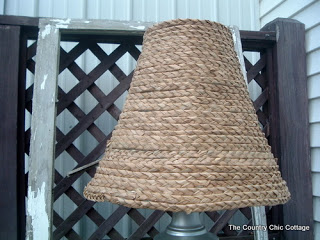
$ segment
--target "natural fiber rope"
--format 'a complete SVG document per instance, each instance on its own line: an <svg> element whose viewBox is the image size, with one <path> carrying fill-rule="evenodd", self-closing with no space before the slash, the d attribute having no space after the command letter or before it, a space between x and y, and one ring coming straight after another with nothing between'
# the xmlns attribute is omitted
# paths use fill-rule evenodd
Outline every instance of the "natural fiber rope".
<svg viewBox="0 0 320 240"><path fill-rule="evenodd" d="M282 179L278 167L260 127L246 87L235 51L231 33L225 26L209 21L187 19L183 20L178 19L157 24L147 30L144 37L143 47L124 108L103 159L100 163L95 176L84 190L85 198L96 201L107 201L135 208L147 208L171 211L200 212L260 205L274 205L286 202L290 196L286 184Z"/></svg>

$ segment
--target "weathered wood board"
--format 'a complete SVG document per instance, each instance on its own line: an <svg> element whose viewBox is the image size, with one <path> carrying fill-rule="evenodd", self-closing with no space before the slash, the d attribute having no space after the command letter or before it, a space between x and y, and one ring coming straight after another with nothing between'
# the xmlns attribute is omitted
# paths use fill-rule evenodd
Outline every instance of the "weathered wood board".
<svg viewBox="0 0 320 240"><path fill-rule="evenodd" d="M18 134L17 128L18 124L18 84L19 62L19 47L20 27L16 26L7 26L0 25L0 54L1 58L0 67L0 116L1 120L0 135L1 142L0 145L0 160L1 164L0 173L0 209L2 217L0 217L0 239L17 239L19 228L18 224L19 212L19 206L11 204L14 203L18 203L19 196L18 193L18 164L19 166L18 157L19 152L17 140Z"/></svg>
<svg viewBox="0 0 320 240"><path fill-rule="evenodd" d="M247 85L247 77L243 55L241 42L240 33L238 27L234 26L230 27L230 29L232 33L235 47L239 60L244 79ZM253 225L260 226L265 226L268 230L267 226L265 209L262 205L258 207L251 207L252 217L253 221ZM254 233L254 238L257 240L268 240L268 231L262 230L255 230Z"/></svg>
<svg viewBox="0 0 320 240"><path fill-rule="evenodd" d="M62 31L67 31L73 33L89 33L120 34L125 32L126 35L139 36L143 35L144 31L150 24L142 24L138 22L105 21L101 20L88 21L65 19L40 19L39 24L40 31L38 36L37 57L35 76L33 102L33 112L31 126L30 160L29 167L28 193L27 208L27 239L43 240L52 238L53 186L53 178L55 154L55 133L57 90L57 80L59 72L59 62L60 36Z"/></svg>
<svg viewBox="0 0 320 240"><path fill-rule="evenodd" d="M36 71L34 84L33 107L33 112L31 124L31 138L30 155L29 172L28 189L27 212L27 226L26 233L27 239L50 239L52 228L52 196L54 160L55 158L55 130L56 110L57 88L57 81L59 58L59 44L60 32L55 29L53 25L40 23L40 30L38 39Z"/></svg>

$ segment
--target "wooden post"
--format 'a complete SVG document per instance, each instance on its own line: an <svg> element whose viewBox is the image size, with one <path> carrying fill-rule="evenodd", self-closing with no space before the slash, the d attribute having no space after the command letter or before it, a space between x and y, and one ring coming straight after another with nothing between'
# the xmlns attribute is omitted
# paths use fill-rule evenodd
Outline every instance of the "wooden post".
<svg viewBox="0 0 320 240"><path fill-rule="evenodd" d="M60 34L52 25L40 21L40 30L38 39L36 71L35 76L33 102L33 112L31 124L31 135L29 173L27 209L27 239L42 240L51 239L52 231L52 210L53 200L52 196L54 163L55 157L55 126L56 112L57 84L59 53L60 46L59 42Z"/></svg>
<svg viewBox="0 0 320 240"><path fill-rule="evenodd" d="M19 217L18 228L19 226L18 235L19 233L18 239L24 240L26 235L26 195L26 191L27 181L25 171L25 113L26 83L27 47L27 42L28 40L26 31L22 28L20 35L20 44L19 67L19 72L18 95L18 116L17 123L18 121L17 132L18 132L17 137L18 151L17 155L18 169L17 173L18 183L18 200L17 204Z"/></svg>
<svg viewBox="0 0 320 240"><path fill-rule="evenodd" d="M257 206L255 207L251 207L252 217L252 222L254 226L263 226L267 229L265 230L254 230L254 239L257 240L268 240L268 227L267 225L265 207L263 206Z"/></svg>
<svg viewBox="0 0 320 240"><path fill-rule="evenodd" d="M291 199L288 203L283 205L283 225L301 225L310 227L310 231L283 231L285 239L313 239L313 211L311 173L308 110L307 83L306 66L305 37L305 29L303 24L295 20L278 18L265 26L261 30L272 31L276 31L277 37L277 42L273 50L274 73L271 91L271 103L276 104L272 106L271 119L271 135L277 136L278 144L277 149L282 176L287 182L291 195Z"/></svg>
<svg viewBox="0 0 320 240"><path fill-rule="evenodd" d="M0 210L1 214L0 219L0 239L19 239L19 219L25 216L20 216L19 208L18 204L19 200L19 190L18 181L19 163L18 163L19 147L17 142L18 130L17 132L18 106L18 93L19 79L18 81L19 64L20 26L10 26L0 25L0 55L1 59L0 68L0 104L1 108L0 115L1 122L0 133L0 137L1 141L0 146L0 162L1 166L0 171Z"/></svg>

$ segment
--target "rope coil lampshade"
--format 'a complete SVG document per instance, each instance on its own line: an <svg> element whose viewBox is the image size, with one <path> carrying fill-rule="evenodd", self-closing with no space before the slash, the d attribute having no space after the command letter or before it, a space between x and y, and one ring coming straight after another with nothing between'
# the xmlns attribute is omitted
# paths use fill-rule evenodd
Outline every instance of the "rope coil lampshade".
<svg viewBox="0 0 320 240"><path fill-rule="evenodd" d="M84 194L87 199L95 201L106 201L134 208L146 208L177 212L200 212L256 206L276 205L288 201L290 194L285 182L281 177L278 166L265 137L261 130L243 77L230 30L221 24L204 20L178 19L157 24L147 30L144 36L142 53L139 58L124 108L104 156L100 162L94 177L84 190Z"/></svg>

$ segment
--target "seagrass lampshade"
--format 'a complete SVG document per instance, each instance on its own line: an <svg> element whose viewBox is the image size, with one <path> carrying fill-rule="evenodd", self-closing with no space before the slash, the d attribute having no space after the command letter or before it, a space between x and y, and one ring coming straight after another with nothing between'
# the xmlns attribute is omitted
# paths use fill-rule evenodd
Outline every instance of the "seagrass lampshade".
<svg viewBox="0 0 320 240"><path fill-rule="evenodd" d="M146 208L177 212L198 212L240 208L250 206L267 206L285 203L290 197L286 183L281 177L278 166L265 137L262 132L243 77L230 30L222 24L204 20L178 19L157 24L147 30L144 36L142 53L139 58L124 108L102 160L100 162L95 175L84 190L84 194L87 199L95 201L106 201L134 208Z"/></svg>

